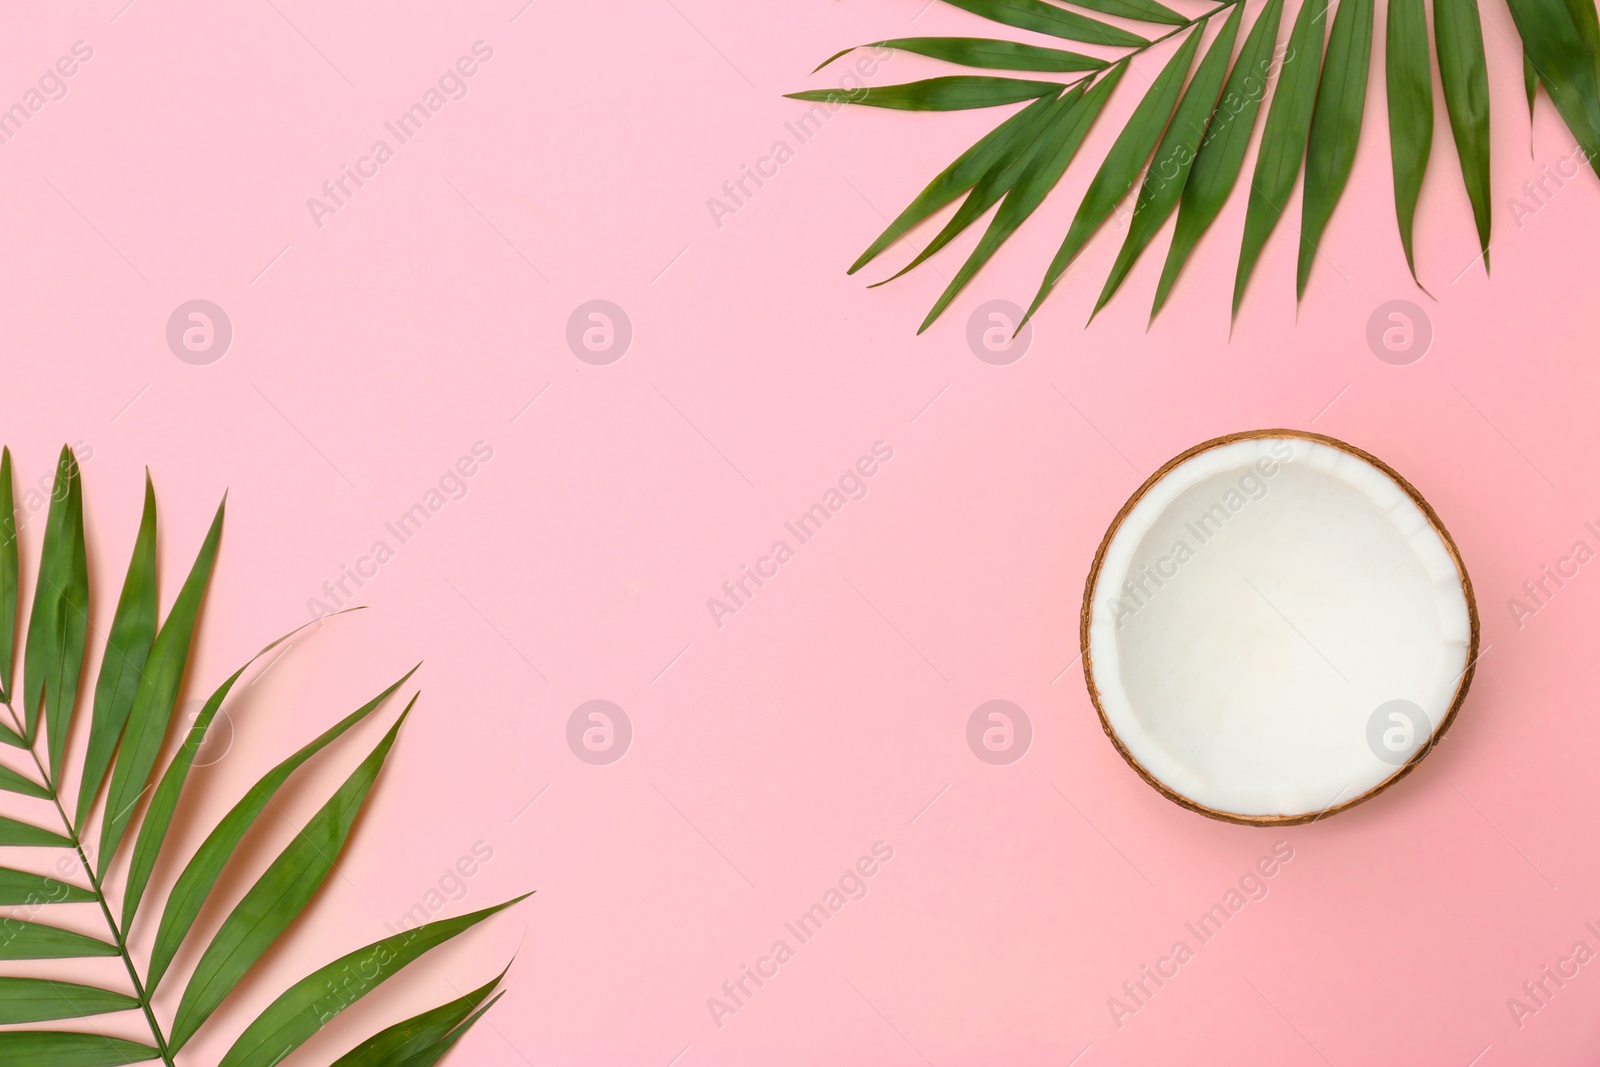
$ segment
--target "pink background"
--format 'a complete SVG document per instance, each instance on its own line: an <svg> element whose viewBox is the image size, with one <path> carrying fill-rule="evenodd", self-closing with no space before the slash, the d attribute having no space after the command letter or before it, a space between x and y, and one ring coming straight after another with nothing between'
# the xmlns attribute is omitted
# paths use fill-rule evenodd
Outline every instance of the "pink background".
<svg viewBox="0 0 1600 1067"><path fill-rule="evenodd" d="M227 530L185 699L200 698L266 640L308 618L308 604L480 440L494 455L358 593L370 608L303 640L229 705L233 748L195 778L175 851L185 857L251 780L420 658L422 698L344 860L305 918L191 1048L191 1063L213 1062L260 1007L309 969L383 934L480 841L494 854L438 914L457 914L535 888L534 898L417 965L330 1027L296 1062L326 1062L378 1027L484 981L517 952L505 998L452 1061L479 1064L1020 1064L1275 1063L1578 1064L1600 1051L1600 962L1517 1027L1505 1002L1600 923L1594 760L1598 576L1586 569L1519 629L1506 602L1598 521L1593 310L1600 185L1586 172L1518 226L1508 197L1571 147L1546 100L1529 135L1515 34L1500 0L1483 5L1494 99L1494 281L1485 280L1442 108L1417 236L1428 301L1407 278L1393 224L1382 92L1372 93L1356 168L1296 323L1291 230L1270 242L1230 343L1226 313L1244 201L1236 195L1152 329L1143 328L1165 238L1089 330L1081 328L1121 235L1108 227L1043 310L1024 358L993 367L968 350L966 320L985 299L1028 300L1093 169L1079 165L1022 233L923 338L913 330L975 237L890 288L843 271L890 216L1001 112L931 116L849 109L802 146L784 128L806 109L781 92L835 84L842 71L807 72L839 47L904 34L995 32L960 10L916 0L742 4L694 0L333 5L109 0L8 10L0 19L0 101L17 99L79 39L94 55L0 152L5 360L0 417L22 483L45 477L61 441L83 441L97 627L109 622L149 464L162 502L163 605L170 603L219 495L229 491ZM1105 525L1147 472L1200 439L1261 425L1317 429L1375 451L1426 493L1457 539L1478 589L1486 654L1448 743L1381 799L1321 824L1270 832L1211 822L1176 808L1137 779L1102 736L1074 662L1080 586ZM869 486L719 629L705 605L878 440L894 449ZM1106 1003L1282 839L1295 856L1221 934L1119 1029ZM319 229L305 204L480 39L494 51L455 99ZM894 859L720 1029L706 1005L879 840ZM378 736L374 721L305 774L230 886L238 894ZM1381 363L1364 340L1370 314L1391 298L1425 305L1434 342L1412 366ZM1025 708L1035 737L1019 763L987 766L966 745L968 715L992 698ZM620 762L588 766L566 744L568 715L596 697L625 708L635 736ZM180 362L163 336L172 309L199 297L225 308L235 339L216 363ZM597 297L625 308L634 338L619 362L582 363L564 340L573 309ZM706 202L782 138L795 156L719 228ZM902 54L871 80L906 82L936 65ZM112 1016L105 1030L145 1038L139 1018ZM1117 126L1104 121L1085 152L1098 159ZM157 999L169 1021L181 982Z"/></svg>

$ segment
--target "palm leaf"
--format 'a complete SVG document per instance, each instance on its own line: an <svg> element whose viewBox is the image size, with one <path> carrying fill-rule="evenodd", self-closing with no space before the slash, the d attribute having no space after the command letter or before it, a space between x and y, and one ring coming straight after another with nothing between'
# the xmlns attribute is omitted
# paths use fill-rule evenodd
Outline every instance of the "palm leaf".
<svg viewBox="0 0 1600 1067"><path fill-rule="evenodd" d="M54 795L48 788L35 782L21 774L0 764L0 790L7 791L42 799L48 799Z"/></svg>
<svg viewBox="0 0 1600 1067"><path fill-rule="evenodd" d="M179 685L183 676L203 594L213 568L220 540L226 500L219 507L193 566L167 618L156 635L140 678L109 788L98 854L102 870L109 866L118 849L157 760L175 706Z"/></svg>
<svg viewBox="0 0 1600 1067"><path fill-rule="evenodd" d="M116 956L120 953L117 946L92 937L41 923L7 917L0 920L0 960L29 960Z"/></svg>
<svg viewBox="0 0 1600 1067"><path fill-rule="evenodd" d="M1244 290L1267 239L1281 217L1304 158L1315 99L1323 39L1322 18L1326 10L1326 0L1305 0L1292 30L1274 98L1268 112L1251 187L1241 252L1236 272L1232 311L1236 317Z"/></svg>
<svg viewBox="0 0 1600 1067"><path fill-rule="evenodd" d="M428 951L448 941L495 914L521 901L523 896L460 917L438 920L393 935L346 955L317 970L289 988L246 1028L221 1061L219 1067L272 1067L285 1053L298 1047L330 1020Z"/></svg>
<svg viewBox="0 0 1600 1067"><path fill-rule="evenodd" d="M1186 26L1190 21L1187 17L1153 0L1074 0L1076 5L1103 14L1129 19L1173 26Z"/></svg>
<svg viewBox="0 0 1600 1067"><path fill-rule="evenodd" d="M76 459L69 448L63 447L59 458L25 648L24 699L27 741L34 740L43 701L48 733L49 767L56 773L60 768L83 661L87 624L87 572L80 477Z"/></svg>
<svg viewBox="0 0 1600 1067"><path fill-rule="evenodd" d="M159 1059L161 1054L158 1049L135 1042L93 1034L35 1031L0 1031L0 1061L11 1067L114 1067Z"/></svg>
<svg viewBox="0 0 1600 1067"><path fill-rule="evenodd" d="M1062 243L1048 269L1045 278L1018 328L1030 319L1063 273L1132 187L1156 146L1172 114L1202 36L1197 30L1192 32L1154 80L1110 150L1091 183Z"/></svg>
<svg viewBox="0 0 1600 1067"><path fill-rule="evenodd" d="M218 687L205 703L155 790L137 839L124 892L121 924L125 932L130 929L174 816L180 795L196 756L212 721L237 681L256 661L313 623L308 622L283 635L262 648Z"/></svg>
<svg viewBox="0 0 1600 1067"><path fill-rule="evenodd" d="M918 332L926 330L977 272L1038 206L1058 181L1083 141L1123 72L1120 67L1100 81L1087 93L1076 87L1056 103L1044 134L1034 145L1014 183L1009 184L1002 205L977 246L950 282L926 317Z"/></svg>
<svg viewBox="0 0 1600 1067"><path fill-rule="evenodd" d="M1145 38L1111 25L1056 6L1041 0L945 0L951 5L999 23L1068 40L1115 47L1134 47L1149 43Z"/></svg>
<svg viewBox="0 0 1600 1067"><path fill-rule="evenodd" d="M47 876L0 867L0 905L39 906L52 903L87 903L96 901L96 895L92 892Z"/></svg>
<svg viewBox="0 0 1600 1067"><path fill-rule="evenodd" d="M1527 57L1592 167L1600 176L1600 85L1595 68L1596 57L1587 53L1570 8L1539 0L1508 0L1508 5L1525 47Z"/></svg>
<svg viewBox="0 0 1600 1067"><path fill-rule="evenodd" d="M1434 0L1435 36L1446 107L1476 225L1486 272L1489 266L1490 226L1489 113L1487 67L1477 0Z"/></svg>
<svg viewBox="0 0 1600 1067"><path fill-rule="evenodd" d="M1575 24L1582 49L1590 57L1591 63L1596 69L1596 76L1600 79L1600 14L1592 0L1565 0L1567 8Z"/></svg>
<svg viewBox="0 0 1600 1067"><path fill-rule="evenodd" d="M1058 93L1060 88L1058 83L990 76L957 75L933 78L905 84L851 89L811 90L788 94L789 98L833 104L853 103L868 106L917 111L948 111L990 107L1016 103Z"/></svg>
<svg viewBox="0 0 1600 1067"><path fill-rule="evenodd" d="M1353 169L1371 71L1372 0L1340 0L1324 62L1326 0L1301 0L1286 46L1276 49L1284 0L1266 0L1219 92L1216 86L1246 15L1244 0L1225 0L1190 18L1151 0L1081 0L1075 6L1129 21L1149 31L1123 30L1043 0L949 0L950 4L994 23L1108 47L1121 53L1103 59L1017 41L980 37L887 38L865 47L897 49L980 69L1078 74L1050 90L979 77L963 92L906 86L812 90L803 99L927 109L1016 101L1036 90L1036 103L995 128L935 179L851 268L852 273L937 210L968 194L952 221L895 278L923 263L998 203L1003 205L973 253L918 330L922 332L1035 208L1032 194L1060 183L1040 181L1048 166L1023 180L1026 168L1043 165L1035 142L1046 133L1032 109L1057 106L1069 92L1113 79L1134 57L1179 34L1197 35L1211 17L1227 10L1227 44L1215 43L1173 113L1167 90L1182 90L1183 75L1149 93L1126 121L1090 186L1023 322L1027 322L1110 212L1143 174L1130 228L1095 305L1096 313L1116 293L1174 209L1178 217L1151 308L1153 321L1204 233L1213 225L1239 178L1259 113L1265 105L1267 116L1251 179L1231 305L1235 318L1264 247L1293 195L1303 165L1306 174L1296 271L1296 299L1303 298L1317 251ZM1600 17L1593 0L1508 0L1524 50L1524 88L1530 118L1541 81L1594 169L1600 175ZM1434 92L1424 0L1393 0L1387 15L1386 77L1397 226L1407 267L1416 281L1415 220L1430 154ZM1491 232L1489 105L1487 70L1478 0L1435 0L1434 19L1439 79L1486 268Z"/></svg>
<svg viewBox="0 0 1600 1067"><path fill-rule="evenodd" d="M1008 151L996 157L968 194L958 209L934 237L912 260L893 275L868 287L883 285L903 275L941 250L974 223L1005 196L1026 168L1038 138L1046 128L1055 108L1056 100L1042 99L1036 103L1045 106L1030 114L1028 124L1019 128Z"/></svg>
<svg viewBox="0 0 1600 1067"><path fill-rule="evenodd" d="M1297 301L1302 297L1323 234L1352 169L1363 118L1375 11L1372 0L1341 0L1329 36L1327 52L1309 132L1296 289Z"/></svg>
<svg viewBox="0 0 1600 1067"><path fill-rule="evenodd" d="M1049 98L1041 98L1034 101L987 134L948 166L917 196L850 267L848 273L854 274L911 229L970 190L1002 159L1009 158L1051 105Z"/></svg>
<svg viewBox="0 0 1600 1067"><path fill-rule="evenodd" d="M487 983L463 996L384 1029L336 1060L330 1067L377 1067L404 1062L426 1051L446 1038L463 1024L490 995L504 978L504 970Z"/></svg>
<svg viewBox="0 0 1600 1067"><path fill-rule="evenodd" d="M1184 94L1144 178L1127 235L1099 296L1093 312L1098 312L1116 292L1138 258L1178 204L1221 93L1244 8L1238 4L1212 43Z"/></svg>
<svg viewBox="0 0 1600 1067"><path fill-rule="evenodd" d="M1430 155L1433 132L1433 97L1429 61L1426 17L1423 0L1389 0L1386 39L1387 95L1396 215L1404 254L1413 279L1417 280L1413 243L1415 212Z"/></svg>
<svg viewBox="0 0 1600 1067"><path fill-rule="evenodd" d="M84 826L102 785L131 710L156 631L158 613L156 579L156 501L152 483L147 470L143 512L130 563L106 644L105 653L96 683L89 741L80 785L75 823Z"/></svg>
<svg viewBox="0 0 1600 1067"><path fill-rule="evenodd" d="M1006 40L954 37L921 37L888 39L842 50L820 64L815 70L820 70L858 48L891 48L974 68L1063 73L1098 70L1108 65L1106 60L1062 50Z"/></svg>
<svg viewBox="0 0 1600 1067"><path fill-rule="evenodd" d="M193 1036L250 969L304 909L331 871L412 706L410 703L386 736L273 862L227 918L201 958L179 1004L169 1043L176 1052Z"/></svg>
<svg viewBox="0 0 1600 1067"><path fill-rule="evenodd" d="M1529 111L1530 125L1534 114L1539 81L1537 72L1531 60L1524 50L1523 59L1524 87ZM1530 155L1531 153L1531 137L1530 139Z"/></svg>
<svg viewBox="0 0 1600 1067"><path fill-rule="evenodd" d="M1174 232L1152 306L1151 320L1164 305L1178 275L1199 240L1219 214L1237 180L1267 88L1267 80L1284 0L1268 0L1242 47L1222 93L1219 113L1213 118L1184 188Z"/></svg>
<svg viewBox="0 0 1600 1067"><path fill-rule="evenodd" d="M75 983L44 979L0 977L0 1024L15 1024L75 1018L138 1009L140 1005L138 999L125 994Z"/></svg>
<svg viewBox="0 0 1600 1067"><path fill-rule="evenodd" d="M196 640L201 604L219 552L224 508L216 516L165 621L157 626L156 500L147 474L142 518L112 624L103 641L88 740L80 768L69 767L67 748L88 635L89 575L81 474L71 449L61 451L38 567L38 584L25 633L15 632L18 558L10 452L0 454L0 540L0 654L24 642L22 678L0 678L22 692L21 714L3 699L13 726L0 728L0 739L29 752L37 774L0 766L0 793L49 800L61 822L60 831L0 813L0 846L51 848L75 853L88 886L0 866L0 905L26 907L29 918L0 917L0 961L120 958L132 990L0 972L0 1062L10 1067L95 1067L155 1060L178 1067L178 1052L267 949L281 942L326 879L416 698L363 763L230 910L190 974L169 1039L152 997L208 902L215 904L226 868L243 838L301 765L363 720L410 677L412 672L275 767L238 802L188 861L166 901L149 966L142 977L127 935L168 851L168 836L181 817L197 752L227 698L250 666L300 630L273 641L215 688L172 758L162 766L160 756ZM417 1044L405 1046L405 1063L434 1063L493 1001L486 993L468 1004L455 1004ZM144 1017L154 1044L83 1033L7 1029L41 1022L136 1011ZM281 1015L266 1015L275 1048L236 1046L244 1062L277 1063L325 1021ZM102 938L43 921L58 904L97 904L110 936ZM396 944L407 961L480 921L487 912L431 924L426 933ZM115 916L105 882L119 845L130 835L135 841ZM93 865L80 835L99 807L101 849ZM80 784L72 818L60 783L76 772Z"/></svg>
<svg viewBox="0 0 1600 1067"><path fill-rule="evenodd" d="M185 867L169 896L156 937L147 978L148 989L155 990L243 837L298 767L376 710L414 674L414 667L384 691L288 758L259 780L217 825Z"/></svg>
<svg viewBox="0 0 1600 1067"><path fill-rule="evenodd" d="M505 993L500 993L477 1010L452 1032L432 1045L409 1057L394 1067L431 1067L439 1061Z"/></svg>
<svg viewBox="0 0 1600 1067"><path fill-rule="evenodd" d="M0 816L0 846L31 847L48 847L69 848L73 845L70 839L52 831L44 829L7 817Z"/></svg>

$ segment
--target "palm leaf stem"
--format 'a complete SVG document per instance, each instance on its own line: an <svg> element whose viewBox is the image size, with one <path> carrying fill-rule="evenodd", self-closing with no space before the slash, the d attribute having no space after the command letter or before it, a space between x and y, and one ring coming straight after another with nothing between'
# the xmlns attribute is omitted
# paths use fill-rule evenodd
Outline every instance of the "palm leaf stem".
<svg viewBox="0 0 1600 1067"><path fill-rule="evenodd" d="M163 1032L151 1006L151 999L140 979L123 934L110 909L99 876L90 863L82 845L78 832L62 805L57 785L32 743L27 748L42 778L43 782L60 817L67 837L73 845L133 986L135 996L150 1028L165 1067L176 1067ZM10 701L4 704L17 731L21 733L22 723Z"/></svg>

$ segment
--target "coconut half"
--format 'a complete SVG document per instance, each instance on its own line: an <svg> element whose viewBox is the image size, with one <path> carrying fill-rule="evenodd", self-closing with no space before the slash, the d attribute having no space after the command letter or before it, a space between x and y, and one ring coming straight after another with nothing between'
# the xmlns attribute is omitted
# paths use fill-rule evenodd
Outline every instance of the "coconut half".
<svg viewBox="0 0 1600 1067"><path fill-rule="evenodd" d="M1344 810L1382 791L1414 768L1448 727L1470 687L1480 631L1471 584L1457 548L1432 508L1406 480L1378 458L1334 438L1291 430L1261 430L1213 439L1176 456L1147 480L1115 517L1093 561L1081 614L1082 658L1088 689L1106 732L1131 767L1171 801L1210 817L1261 826L1305 822Z"/></svg>

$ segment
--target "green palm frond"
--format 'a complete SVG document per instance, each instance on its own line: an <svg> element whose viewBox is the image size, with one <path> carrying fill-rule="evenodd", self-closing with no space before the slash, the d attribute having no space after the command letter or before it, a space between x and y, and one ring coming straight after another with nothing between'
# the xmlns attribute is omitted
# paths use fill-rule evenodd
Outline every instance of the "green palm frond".
<svg viewBox="0 0 1600 1067"><path fill-rule="evenodd" d="M918 266L996 208L978 244L931 309L918 332L925 331L1061 180L1096 119L1134 58L1168 41L1173 51L1129 115L1096 172L1022 322L1030 319L1077 257L1130 195L1134 201L1127 233L1090 317L1107 304L1172 214L1178 215L1149 315L1159 314L1187 260L1240 182L1250 141L1264 112L1236 265L1231 313L1236 317L1260 256L1304 174L1300 218L1286 227L1299 235L1295 298L1303 300L1325 234L1350 175L1360 137L1369 83L1379 75L1387 100L1397 230L1406 265L1420 288L1413 224L1432 147L1435 71L1486 272L1491 248L1490 99L1482 20L1477 0L1388 0L1382 72L1373 72L1374 0L1301 0L1281 43L1284 0L1264 0L1247 21L1254 0L1227 0L1190 15L1150 0L948 0L950 5L1003 26L1090 46L1084 54L1024 40L971 37L891 38L856 47L902 51L977 70L1073 75L1063 79L975 74L937 77L898 85L811 90L789 94L799 100L931 111L1024 104L940 173L849 268L853 274L940 210L961 201L944 228L889 281ZM1542 85L1589 162L1600 174L1600 18L1593 0L1507 0L1524 50L1524 87L1531 117ZM818 71L855 50L849 47L826 60Z"/></svg>
<svg viewBox="0 0 1600 1067"><path fill-rule="evenodd" d="M208 730L230 692L251 665L300 631L293 631L262 648L212 693L164 769L160 765L221 539L224 510L220 505L167 618L158 620L156 493L146 477L143 513L113 621L104 639L83 757L76 767L68 748L89 637L89 576L80 471L70 448L59 456L23 649L20 712L14 708L13 669L18 644L19 557L10 449L0 450L0 728L0 741L32 766L0 766L0 791L22 799L0 819L0 846L60 849L77 862L57 866L61 879L14 868L0 857L0 905L24 908L26 917L0 917L0 962L119 957L127 974L126 988L115 989L18 974L0 974L0 1062L10 1067L102 1067L154 1061L176 1067L180 1052L311 903L334 868L417 696L413 695L378 744L282 851L201 946L171 1022L164 1025L153 1008L154 992L199 927L202 907L221 895L218 884L241 842L297 769L381 707L411 678L412 670L267 773L238 801L186 863L163 907L150 957L142 967L129 947L130 931L150 922L147 894L182 805L186 783ZM286 990L248 1026L219 1062L227 1067L270 1067L287 1059L329 1021L424 954L517 902L522 898L408 929L337 958ZM436 1063L495 1001L504 972L472 993L381 1031L337 1061L341 1064L416 1065ZM152 1043L107 1036L91 1021L75 1032L12 1027L140 1012ZM67 930L50 920L57 905L97 903L107 930L104 937ZM106 872L125 843L133 850L115 912ZM98 849L87 843L98 819Z"/></svg>

